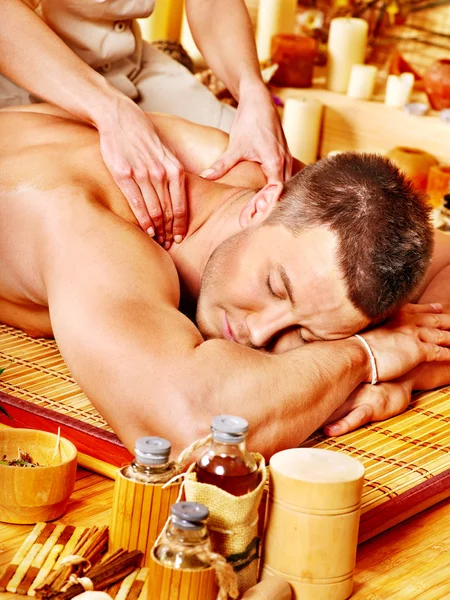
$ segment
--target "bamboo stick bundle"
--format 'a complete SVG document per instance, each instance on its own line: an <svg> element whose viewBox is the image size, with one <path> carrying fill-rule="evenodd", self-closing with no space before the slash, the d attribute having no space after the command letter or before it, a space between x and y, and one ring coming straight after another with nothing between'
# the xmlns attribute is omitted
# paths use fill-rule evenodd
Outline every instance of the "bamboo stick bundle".
<svg viewBox="0 0 450 600"><path fill-rule="evenodd" d="M93 589L97 591L105 590L134 571L138 565L142 557L142 552L138 551L128 551L120 549L83 573L83 579L90 580ZM52 586L45 584L36 590L36 597L42 600L69 600L75 596L82 593L85 589L81 582L67 584L67 580L61 587L59 580L57 588L54 581Z"/></svg>
<svg viewBox="0 0 450 600"><path fill-rule="evenodd" d="M73 574L77 575L93 565L97 564L105 553L107 549L108 539L108 527L104 526L100 528L95 527L84 530L74 546L70 554L65 553L58 560L45 579L37 586L33 586L36 597L40 597L41 591L45 589L55 589L60 590L70 579Z"/></svg>

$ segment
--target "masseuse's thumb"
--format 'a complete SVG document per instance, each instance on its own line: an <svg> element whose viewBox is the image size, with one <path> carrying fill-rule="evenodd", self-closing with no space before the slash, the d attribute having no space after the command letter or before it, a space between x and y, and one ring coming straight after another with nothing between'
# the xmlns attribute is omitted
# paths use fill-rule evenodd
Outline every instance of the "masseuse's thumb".
<svg viewBox="0 0 450 600"><path fill-rule="evenodd" d="M200 176L209 180L214 180L218 179L222 177L232 169L241 159L240 155L235 154L230 151L227 151L207 169L202 172Z"/></svg>

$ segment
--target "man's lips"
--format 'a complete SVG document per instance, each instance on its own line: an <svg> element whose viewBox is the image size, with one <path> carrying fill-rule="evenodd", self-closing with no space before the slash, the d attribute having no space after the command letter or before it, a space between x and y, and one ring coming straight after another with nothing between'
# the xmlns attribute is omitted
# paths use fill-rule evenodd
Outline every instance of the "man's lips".
<svg viewBox="0 0 450 600"><path fill-rule="evenodd" d="M224 310L223 315L222 332L224 339L231 341L236 341L229 323L226 312Z"/></svg>

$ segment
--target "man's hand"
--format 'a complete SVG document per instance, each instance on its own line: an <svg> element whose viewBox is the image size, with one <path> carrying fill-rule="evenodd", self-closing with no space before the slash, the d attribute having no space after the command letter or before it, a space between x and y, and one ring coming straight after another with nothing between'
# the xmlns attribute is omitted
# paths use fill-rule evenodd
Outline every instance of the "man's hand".
<svg viewBox="0 0 450 600"><path fill-rule="evenodd" d="M450 346L450 314L442 314L442 306L437 304L421 305L413 305L409 304L404 307L394 318L381 327L362 333L362 335L369 344L374 354L377 366L379 380L386 381L398 378L423 362L445 361L450 359L450 349L445 346Z"/></svg>
<svg viewBox="0 0 450 600"><path fill-rule="evenodd" d="M292 174L292 157L287 146L277 110L267 89L263 86L259 88L253 88L246 93L242 95L231 130L229 144L224 154L202 173L203 177L214 180L223 176L238 163L245 160L260 163L263 171L269 183L286 181Z"/></svg>
<svg viewBox="0 0 450 600"><path fill-rule="evenodd" d="M161 142L153 125L140 108L125 96L116 100L116 113L112 118L110 113L96 123L100 136L100 147L103 159L114 180L126 198L140 226L168 250L173 241L179 243L185 234L187 226L187 210L184 169L174 153Z"/></svg>
<svg viewBox="0 0 450 600"><path fill-rule="evenodd" d="M332 437L339 436L352 431L370 422L385 420L405 411L409 404L411 397L412 387L409 381L381 383L375 386L368 384L361 384L337 410L327 419L324 429L325 434Z"/></svg>

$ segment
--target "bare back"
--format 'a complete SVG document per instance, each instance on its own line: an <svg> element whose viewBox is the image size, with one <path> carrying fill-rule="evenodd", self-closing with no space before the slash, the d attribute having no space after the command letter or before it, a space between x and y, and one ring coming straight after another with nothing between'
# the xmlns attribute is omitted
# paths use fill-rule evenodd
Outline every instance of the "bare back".
<svg viewBox="0 0 450 600"><path fill-rule="evenodd" d="M0 149L0 224L2 232L8 232L0 238L0 321L24 329L33 335L53 335L48 309L48 292L45 278L46 268L57 252L56 239L62 245L76 237L71 229L70 211L82 207L82 217L77 214L76 223L79 228L83 222L87 232L91 231L98 220L96 235L101 241L103 227L108 227L112 218L123 228L128 224L141 235L136 221L124 197L113 181L102 160L96 130L64 114L57 116L59 110L44 105L0 112L0 128L2 143ZM164 115L153 115L152 120L162 138L175 149L188 172L199 172L225 149L228 137L221 132L191 124L181 119ZM167 258L156 244L146 244L147 248L162 270L154 274L158 282L163 276L169 279L171 289L178 293L177 277L173 267L167 267ZM250 182L262 183L259 167L242 165L225 180L229 183ZM66 262L66 268L70 269L72 258ZM104 209L111 214L105 220Z"/></svg>

